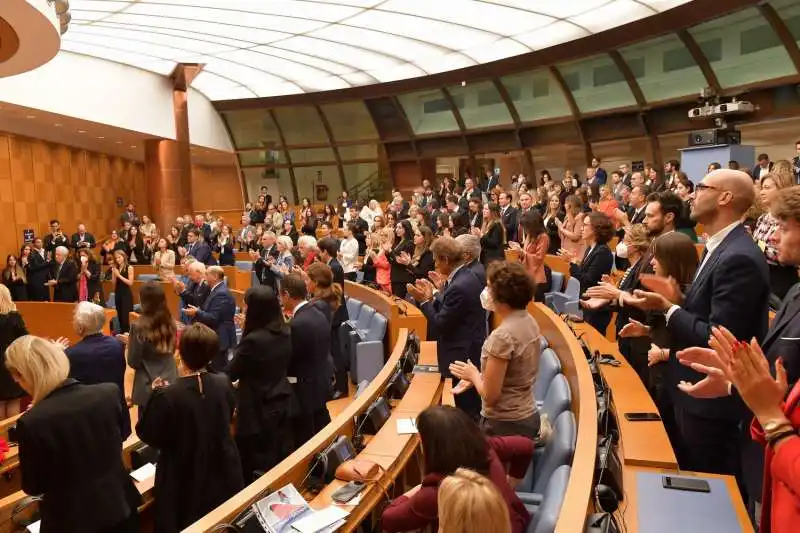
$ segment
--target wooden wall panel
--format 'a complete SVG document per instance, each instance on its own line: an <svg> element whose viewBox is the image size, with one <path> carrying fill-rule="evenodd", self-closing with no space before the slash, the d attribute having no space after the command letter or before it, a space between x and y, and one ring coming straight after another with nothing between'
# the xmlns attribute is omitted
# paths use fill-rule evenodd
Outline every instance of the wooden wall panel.
<svg viewBox="0 0 800 533"><path fill-rule="evenodd" d="M228 166L211 167L196 165L192 165L192 204L195 211L214 211L238 209L243 209L244 203L239 176L236 166L232 164ZM277 201L276 195L273 199Z"/></svg>
<svg viewBox="0 0 800 533"><path fill-rule="evenodd" d="M146 212L147 195L142 163L42 141L0 133L0 211L3 223L0 229L0 264L8 253L17 253L22 243L23 229L32 228L38 236L48 233L49 219L58 218L66 233L73 233L79 223L85 224L88 230L98 237L106 236L117 225L122 209L116 205L116 197L122 197L124 202L133 201L137 203L140 213Z"/></svg>

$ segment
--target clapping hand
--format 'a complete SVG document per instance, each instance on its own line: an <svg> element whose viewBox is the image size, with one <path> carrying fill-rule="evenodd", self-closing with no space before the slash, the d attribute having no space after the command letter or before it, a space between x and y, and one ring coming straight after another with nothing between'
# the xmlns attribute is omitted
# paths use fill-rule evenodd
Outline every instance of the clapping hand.
<svg viewBox="0 0 800 533"><path fill-rule="evenodd" d="M397 259L398 263L405 265L409 265L411 262L411 256L406 252L401 252L400 256Z"/></svg>
<svg viewBox="0 0 800 533"><path fill-rule="evenodd" d="M116 336L116 337L122 344L127 345L129 340L129 333L122 333L117 335Z"/></svg>
<svg viewBox="0 0 800 533"><path fill-rule="evenodd" d="M469 360L465 361L456 361L450 364L449 367L450 372L456 377L463 381L464 380L468 381L473 384L480 378L480 370Z"/></svg>
<svg viewBox="0 0 800 533"><path fill-rule="evenodd" d="M52 341L54 343L58 345L63 349L69 348L70 342L67 338L62 336Z"/></svg>
<svg viewBox="0 0 800 533"><path fill-rule="evenodd" d="M672 304L666 297L658 293L639 290L638 289L633 292L633 297L625 301L640 309L666 312Z"/></svg>
<svg viewBox="0 0 800 533"><path fill-rule="evenodd" d="M569 262L576 262L576 257L575 255L572 251L562 248L558 250L557 255L563 259Z"/></svg>
<svg viewBox="0 0 800 533"><path fill-rule="evenodd" d="M472 227L470 231L471 234L475 236L480 237L481 235L481 229L478 227Z"/></svg>
<svg viewBox="0 0 800 533"><path fill-rule="evenodd" d="M165 387L169 385L169 381L164 379L161 377L156 377L151 383L151 389L155 390L156 389Z"/></svg>
<svg viewBox="0 0 800 533"><path fill-rule="evenodd" d="M188 316L190 317L194 317L197 313L198 312L198 308L196 306L190 305L184 309L184 313Z"/></svg>
<svg viewBox="0 0 800 533"><path fill-rule="evenodd" d="M234 315L234 322L237 327L242 328L243 328L245 321L245 314L243 313L238 313Z"/></svg>
<svg viewBox="0 0 800 533"><path fill-rule="evenodd" d="M474 384L470 381L462 379L452 388L452 394L458 395L474 387Z"/></svg>
<svg viewBox="0 0 800 533"><path fill-rule="evenodd" d="M442 286L443 286L447 279L444 275L438 272L434 271L428 271L428 279L432 282L436 289L441 290Z"/></svg>
<svg viewBox="0 0 800 533"><path fill-rule="evenodd" d="M584 292L584 296L594 299L595 298L609 300L617 300L621 291L614 285L606 281L602 281L597 285L589 288Z"/></svg>
<svg viewBox="0 0 800 533"><path fill-rule="evenodd" d="M425 302L431 299L433 296L434 287L432 283L426 279L419 279L413 284L410 283L406 285L407 290L415 300L419 303Z"/></svg>
<svg viewBox="0 0 800 533"><path fill-rule="evenodd" d="M619 337L625 338L630 337L643 337L648 336L650 332L650 328L639 322L633 319L629 318L628 323L623 326L619 333Z"/></svg>
<svg viewBox="0 0 800 533"><path fill-rule="evenodd" d="M665 277L652 274L640 274L640 280L643 285L650 290L661 295L673 304L680 304L683 300L683 295L677 282L673 277Z"/></svg>
<svg viewBox="0 0 800 533"><path fill-rule="evenodd" d="M609 304L609 300L600 298L590 298L586 300L579 300L579 305L585 309L592 310L597 310Z"/></svg>
<svg viewBox="0 0 800 533"><path fill-rule="evenodd" d="M760 422L783 417L781 403L784 399L788 390L788 381L782 358L778 358L775 365L776 377L772 377L768 362L754 337L749 344L741 341L733 352L734 357L729 366L729 374L732 382L741 397Z"/></svg>

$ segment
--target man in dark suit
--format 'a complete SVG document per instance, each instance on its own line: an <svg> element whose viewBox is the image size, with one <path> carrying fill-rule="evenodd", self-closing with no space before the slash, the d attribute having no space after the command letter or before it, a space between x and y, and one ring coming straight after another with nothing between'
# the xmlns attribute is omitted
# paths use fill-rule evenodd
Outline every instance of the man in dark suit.
<svg viewBox="0 0 800 533"><path fill-rule="evenodd" d="M675 285L661 279L661 293L635 291L640 308L665 313L666 325L672 342L669 364L669 380L666 385L674 402L679 441L678 458L682 469L741 476L741 452L745 436L742 426L747 412L732 398L698 399L681 392L677 386L682 382L698 382L702 376L694 369L678 364L676 351L693 346L707 347L712 325L723 325L739 339L764 339L768 325L769 274L763 253L755 244L740 222L755 199L751 178L743 172L724 169L708 173L697 186L692 218L703 225L710 236L693 282L682 300Z"/></svg>
<svg viewBox="0 0 800 533"><path fill-rule="evenodd" d="M120 224L123 225L126 221L132 225L139 225L139 218L135 211L135 207L133 203L127 203L126 209L120 217Z"/></svg>
<svg viewBox="0 0 800 533"><path fill-rule="evenodd" d="M772 171L773 164L770 160L769 156L765 153L760 153L757 159L757 164L753 167L752 172L752 177L754 181L758 181Z"/></svg>
<svg viewBox="0 0 800 533"><path fill-rule="evenodd" d="M780 357L786 372L789 391L800 378L800 330L800 282L789 290L773 320L761 346L774 376L776 362ZM779 264L800 266L800 190L795 187L781 190L772 211L780 223L780 230L776 233ZM760 444L752 440L746 442L743 460L746 492L751 502L761 502L764 461L764 451ZM684 392L699 398L738 396L736 389L729 387L729 382L721 376L712 375L699 382L680 386ZM683 365L702 365L723 370L712 349L695 347L680 352L677 357Z"/></svg>
<svg viewBox="0 0 800 533"><path fill-rule="evenodd" d="M261 246L260 250L250 250L250 255L253 260L253 269L258 279L262 284L270 287L277 292L277 276L271 269L279 255L276 244L276 237L274 233L270 231L265 231L261 237Z"/></svg>
<svg viewBox="0 0 800 533"><path fill-rule="evenodd" d="M45 236L44 241L44 247L47 253L47 260L52 260L56 248L60 246L69 246L69 239L61 230L59 221L55 219L50 221L51 233Z"/></svg>
<svg viewBox="0 0 800 533"><path fill-rule="evenodd" d="M359 255L363 255L366 251L367 245L366 241L369 230L369 225L367 221L361 218L357 206L352 206L348 208L349 219L345 223L345 225L350 224L355 224L355 229L353 232L353 237L357 240L359 249Z"/></svg>
<svg viewBox="0 0 800 533"><path fill-rule="evenodd" d="M60 246L55 249L54 260L51 266L51 278L46 284L54 286L53 302L75 302L78 298L77 273L77 268L75 264L68 256L68 249L64 246Z"/></svg>
<svg viewBox="0 0 800 533"><path fill-rule="evenodd" d="M518 210L511 205L511 193L503 191L499 196L498 199L501 210L501 217L506 233L507 241L517 241L517 234L519 222L518 219Z"/></svg>
<svg viewBox="0 0 800 533"><path fill-rule="evenodd" d="M80 249L85 248L92 249L96 247L96 242L95 238L92 234L87 232L84 224L79 224L77 228L77 232L71 236L70 247L77 253Z"/></svg>
<svg viewBox="0 0 800 533"><path fill-rule="evenodd" d="M468 209L469 201L475 197L480 202L482 202L482 197L480 189L476 188L472 178L467 178L465 181L465 185L459 199L459 207L466 212Z"/></svg>
<svg viewBox="0 0 800 533"><path fill-rule="evenodd" d="M76 307L73 322L74 331L83 339L73 346L68 347L65 351L70 363L70 371L69 376L84 384L115 383L119 390L119 398L123 414L123 438L127 438L131 433L131 426L129 412L124 395L124 377L126 369L125 347L116 337L103 335L102 330L106 320L104 308L91 302L80 302Z"/></svg>
<svg viewBox="0 0 800 533"><path fill-rule="evenodd" d="M437 273L446 280L436 297L434 285L426 279L419 279L414 285L408 284L408 292L418 302L429 323L429 339L438 341L437 355L439 371L444 378L452 378L449 368L456 361L470 360L475 366L480 367L481 348L486 337L486 315L479 298L485 284L465 262L463 249L456 240L448 237L439 237L431 246ZM479 416L482 400L473 387L455 396L455 404L475 419Z"/></svg>
<svg viewBox="0 0 800 533"><path fill-rule="evenodd" d="M202 236L204 241L207 243L211 242L211 232L212 234L211 226L205 222L205 217L201 214L197 214L194 218L194 227L199 231Z"/></svg>
<svg viewBox="0 0 800 533"><path fill-rule="evenodd" d="M525 235L524 233L524 229L521 222L525 214L527 214L533 207L531 194L527 192L524 192L519 195L519 208L517 211L517 221L516 242L522 243Z"/></svg>
<svg viewBox="0 0 800 533"><path fill-rule="evenodd" d="M49 301L49 291L46 284L49 279L51 266L46 257L46 252L43 246L43 242L41 238L36 238L33 242L32 252L29 257L26 270L28 285L28 295L31 301Z"/></svg>
<svg viewBox="0 0 800 533"><path fill-rule="evenodd" d="M331 324L331 349L335 370L335 390L337 396L346 396L348 392L348 384L347 373L349 365L342 352L339 340L339 331L342 323L349 319L345 298L345 281L343 269L337 258L339 243L334 239L329 237L319 240L318 247L320 252L319 259L330 267L333 275L333 282L341 285L342 291L340 305L332 317Z"/></svg>
<svg viewBox="0 0 800 533"><path fill-rule="evenodd" d="M193 322L199 322L214 330L218 334L220 350L218 356L213 359L209 365L210 369L216 372L226 372L229 361L229 352L236 344L236 330L234 322L234 317L236 310L236 303L227 286L224 282L225 276L224 270L218 266L211 266L206 269L206 280L209 287L209 295L200 306L189 305L184 311L186 315L192 318Z"/></svg>
<svg viewBox="0 0 800 533"><path fill-rule="evenodd" d="M499 185L499 175L495 175L491 170L487 170L485 174L485 187L484 191L488 199L489 194L493 189Z"/></svg>
<svg viewBox="0 0 800 533"><path fill-rule="evenodd" d="M635 224L644 223L646 214L647 199L649 192L646 185L638 185L631 189L629 206L627 214L631 224Z"/></svg>
<svg viewBox="0 0 800 533"><path fill-rule="evenodd" d="M194 228L188 231L188 240L187 245L185 248L185 255L193 257L198 261L208 266L216 265L216 259L213 257L210 246L201 238L200 230Z"/></svg>
<svg viewBox="0 0 800 533"><path fill-rule="evenodd" d="M624 163L619 166L619 170L622 176L622 183L631 189L633 185L631 182L632 175L629 169L628 164Z"/></svg>
<svg viewBox="0 0 800 533"><path fill-rule="evenodd" d="M300 413L294 420L295 443L299 447L330 422L330 417L326 404L333 371L328 356L331 344L329 323L324 314L315 306L307 302L307 288L303 276L291 272L283 278L281 285L282 303L286 312L291 314L292 358L287 371L289 381L293 386L299 405Z"/></svg>
<svg viewBox="0 0 800 533"><path fill-rule="evenodd" d="M173 281L177 294L182 298L184 307L190 306L197 307L201 307L209 295L210 289L206 281L206 266L196 260L185 266L186 273L189 280L189 284L185 284L177 278Z"/></svg>

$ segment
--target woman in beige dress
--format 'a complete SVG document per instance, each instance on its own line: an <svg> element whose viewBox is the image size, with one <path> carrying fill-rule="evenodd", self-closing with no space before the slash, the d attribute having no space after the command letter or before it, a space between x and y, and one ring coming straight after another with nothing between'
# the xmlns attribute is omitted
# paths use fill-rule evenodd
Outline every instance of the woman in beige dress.
<svg viewBox="0 0 800 533"><path fill-rule="evenodd" d="M562 248L569 250L575 257L582 258L585 251L585 246L581 238L582 234L583 221L584 215L580 198L574 195L570 195L566 197L564 204L566 216L563 222L558 219L556 223L559 227L558 231L561 238L561 244Z"/></svg>
<svg viewBox="0 0 800 533"><path fill-rule="evenodd" d="M157 273L161 279L168 280L174 278L175 256L175 252L169 248L169 244L165 238L160 238L157 243L157 250L153 256L153 265Z"/></svg>

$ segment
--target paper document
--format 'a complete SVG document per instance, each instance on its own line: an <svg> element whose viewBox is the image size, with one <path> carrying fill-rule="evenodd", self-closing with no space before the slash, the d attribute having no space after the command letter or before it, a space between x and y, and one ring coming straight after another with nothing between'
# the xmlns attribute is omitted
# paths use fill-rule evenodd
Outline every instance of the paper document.
<svg viewBox="0 0 800 533"><path fill-rule="evenodd" d="M131 472L130 475L138 482L142 482L154 476L156 472L156 466L152 463L147 463L138 469Z"/></svg>
<svg viewBox="0 0 800 533"><path fill-rule="evenodd" d="M412 418L402 418L396 420L398 434L414 434L418 433L415 420Z"/></svg>
<svg viewBox="0 0 800 533"><path fill-rule="evenodd" d="M26 530L31 533L39 533L41 525L41 520L40 520L31 524L26 527Z"/></svg>
<svg viewBox="0 0 800 533"><path fill-rule="evenodd" d="M291 525L291 527L301 533L316 533L323 530L347 517L349 513L341 508L334 506L330 506L305 517Z"/></svg>

